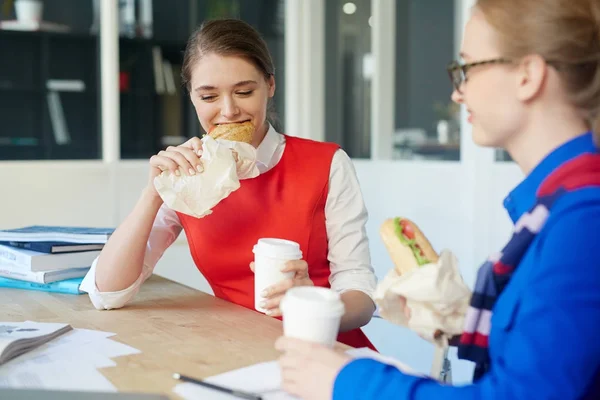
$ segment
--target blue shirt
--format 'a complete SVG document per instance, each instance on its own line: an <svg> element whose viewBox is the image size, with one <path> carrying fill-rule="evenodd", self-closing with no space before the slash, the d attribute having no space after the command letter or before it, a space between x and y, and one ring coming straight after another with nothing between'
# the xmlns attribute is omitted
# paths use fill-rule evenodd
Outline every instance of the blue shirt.
<svg viewBox="0 0 600 400"><path fill-rule="evenodd" d="M413 400L528 399L600 399L600 187L582 189L566 194L555 204L545 226L532 243L515 273L494 307L489 342L491 368L477 383L461 386L446 386L433 380L406 375L393 367L368 359L358 359L345 366L335 379L333 399L409 399ZM592 135L588 133L571 140L552 152L505 198L504 206L514 222L535 204L535 194L542 181L561 164L585 152L597 152Z"/></svg>

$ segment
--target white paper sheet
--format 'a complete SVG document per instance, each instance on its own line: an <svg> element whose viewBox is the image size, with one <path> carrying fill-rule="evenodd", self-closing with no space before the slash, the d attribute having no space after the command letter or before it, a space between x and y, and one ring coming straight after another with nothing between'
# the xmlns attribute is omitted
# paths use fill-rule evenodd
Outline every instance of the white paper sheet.
<svg viewBox="0 0 600 400"><path fill-rule="evenodd" d="M67 366L66 364L61 364L59 368L53 363L43 365L30 362L25 362L16 367L9 369L0 369L0 387L21 388L35 388L44 389L67 390L97 391L104 392L117 392L116 387L98 371L92 367L85 368L80 365Z"/></svg>
<svg viewBox="0 0 600 400"><path fill-rule="evenodd" d="M119 342L111 340L102 340L91 343L93 350L99 354L105 355L106 357L113 358L141 353L141 351L137 349Z"/></svg>
<svg viewBox="0 0 600 400"><path fill-rule="evenodd" d="M111 358L140 353L138 349L109 339L115 333L82 329L74 329L0 366L0 387L21 388L32 388L108 392L115 392L117 388L96 369L117 365Z"/></svg>
<svg viewBox="0 0 600 400"><path fill-rule="evenodd" d="M229 388L236 389L260 395L265 400L296 400L297 398L286 393L281 388L281 375L278 361L261 363L228 372L205 379L205 381ZM234 400L236 397L191 383L183 383L175 386L173 390L176 394L186 400L204 399L219 400ZM355 358L371 358L396 367L407 374L418 375L413 369L393 358L384 356L367 348L350 349L347 353Z"/></svg>
<svg viewBox="0 0 600 400"><path fill-rule="evenodd" d="M60 347L50 350L42 347L29 352L15 359L10 361L0 368L0 374L4 369L13 368L28 362L31 365L53 365L56 367L75 365L79 365L83 367L87 367L102 368L116 366L116 363L111 359L94 351L91 344L86 347Z"/></svg>

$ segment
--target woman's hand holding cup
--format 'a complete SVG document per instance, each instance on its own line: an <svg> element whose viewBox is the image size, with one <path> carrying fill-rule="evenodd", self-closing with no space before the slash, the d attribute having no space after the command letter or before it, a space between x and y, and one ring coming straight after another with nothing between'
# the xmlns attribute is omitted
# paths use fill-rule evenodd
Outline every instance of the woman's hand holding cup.
<svg viewBox="0 0 600 400"><path fill-rule="evenodd" d="M260 307L266 310L265 313L270 316L276 317L281 316L281 311L279 307L281 301L286 292L293 287L302 286L314 286L313 281L309 278L308 269L308 263L304 260L291 260L286 262L284 268L280 271L286 274L290 274L291 277L265 288L260 294L265 299L260 302ZM255 271L255 263L253 262L249 265L253 272Z"/></svg>

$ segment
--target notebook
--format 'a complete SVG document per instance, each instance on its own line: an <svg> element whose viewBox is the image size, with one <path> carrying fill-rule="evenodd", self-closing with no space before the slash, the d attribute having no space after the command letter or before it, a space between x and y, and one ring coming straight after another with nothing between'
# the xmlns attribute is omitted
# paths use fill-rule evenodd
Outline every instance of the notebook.
<svg viewBox="0 0 600 400"><path fill-rule="evenodd" d="M23 322L0 322L0 365L45 343L73 329L69 324L55 323L43 323L28 321ZM5 399L1 395L0 399Z"/></svg>

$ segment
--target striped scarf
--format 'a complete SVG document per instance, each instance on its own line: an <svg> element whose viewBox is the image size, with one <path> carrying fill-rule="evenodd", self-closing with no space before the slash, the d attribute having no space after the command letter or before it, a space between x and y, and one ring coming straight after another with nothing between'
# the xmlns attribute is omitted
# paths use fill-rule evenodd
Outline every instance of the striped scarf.
<svg viewBox="0 0 600 400"><path fill-rule="evenodd" d="M585 153L563 164L546 178L536 193L537 202L531 209L520 217L515 224L511 239L501 252L491 255L479 269L475 287L465 319L465 325L458 349L459 358L476 362L474 381L478 380L489 369L490 361L488 349L488 339L491 328L492 311L497 299L502 293L533 240L543 227L555 202L564 194L582 188L594 186L600 186L600 153Z"/></svg>

